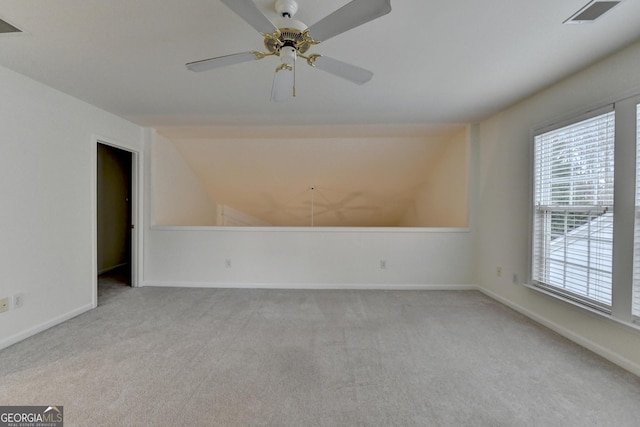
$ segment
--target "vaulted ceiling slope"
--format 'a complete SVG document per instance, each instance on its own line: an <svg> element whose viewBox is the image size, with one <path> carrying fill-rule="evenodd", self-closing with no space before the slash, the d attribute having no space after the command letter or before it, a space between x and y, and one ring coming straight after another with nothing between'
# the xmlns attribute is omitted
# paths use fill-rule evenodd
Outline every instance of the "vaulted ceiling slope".
<svg viewBox="0 0 640 427"><path fill-rule="evenodd" d="M176 147L200 181L214 203L249 216L258 222L249 225L301 226L352 226L465 227L467 211L467 135L463 128L452 135L435 136L428 138L386 137L378 138L276 138L189 139L173 141Z"/></svg>
<svg viewBox="0 0 640 427"><path fill-rule="evenodd" d="M186 71L186 62L232 53L264 49L262 36L218 0L191 0L186 2L163 0L52 0L46 1L0 0L0 18L25 31L18 34L0 35L0 64L139 124L154 127L236 125L338 125L384 123L467 123L481 119L600 59L640 38L640 1L624 1L593 24L566 25L562 22L586 4L587 0L548 0L526 1L501 0L438 2L419 0L392 0L392 13L312 47L311 51L355 64L375 72L372 80L361 87L306 66L298 68L296 76L297 95L295 101L278 105L269 101L276 58L268 58L201 73ZM299 0L297 18L309 26L348 2L344 0ZM274 16L274 0L254 0L268 16Z"/></svg>

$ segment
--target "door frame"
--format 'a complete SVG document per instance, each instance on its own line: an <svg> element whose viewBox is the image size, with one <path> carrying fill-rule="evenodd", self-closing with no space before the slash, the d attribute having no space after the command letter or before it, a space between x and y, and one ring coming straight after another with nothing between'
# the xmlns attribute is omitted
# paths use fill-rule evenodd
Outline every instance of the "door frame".
<svg viewBox="0 0 640 427"><path fill-rule="evenodd" d="M98 181L97 158L97 152L99 144L113 147L131 153L131 201L130 206L133 229L131 235L131 287L142 287L142 241L143 217L142 213L143 183L143 150L108 138L97 136L92 137L93 164L92 191L93 195L92 212L92 251L93 274L92 287L92 304L95 309L98 304L98 276L97 253L98 241L97 232L98 200L97 187Z"/></svg>

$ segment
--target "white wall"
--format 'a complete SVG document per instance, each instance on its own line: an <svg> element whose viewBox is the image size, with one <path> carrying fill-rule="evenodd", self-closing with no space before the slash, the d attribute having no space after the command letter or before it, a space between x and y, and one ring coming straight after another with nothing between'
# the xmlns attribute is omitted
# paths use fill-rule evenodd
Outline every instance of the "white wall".
<svg viewBox="0 0 640 427"><path fill-rule="evenodd" d="M448 141L442 143L440 149L433 157L427 166L429 173L427 181L423 187L419 190L412 206L405 214L399 226L428 227L468 227L468 179L469 163L467 130L462 130L457 133Z"/></svg>
<svg viewBox="0 0 640 427"><path fill-rule="evenodd" d="M148 230L145 284L160 286L244 287L329 288L381 287L388 288L435 287L454 288L458 285L474 284L472 233L467 231L415 231L342 230L332 229L324 230L263 228L252 230L226 228L184 227L156 227ZM386 269L380 269L380 260L386 260ZM226 267L226 260L231 260L231 267Z"/></svg>
<svg viewBox="0 0 640 427"><path fill-rule="evenodd" d="M216 225L217 215L216 203L206 191L199 180L171 141L156 133L152 140L151 173L152 203L153 225L180 225L184 226L197 225Z"/></svg>
<svg viewBox="0 0 640 427"><path fill-rule="evenodd" d="M87 104L0 67L0 182L1 205L0 210L0 297L24 294L24 307L0 314L0 348L6 346L93 307L96 267L94 239L96 207L96 135L142 150L142 132L139 127Z"/></svg>
<svg viewBox="0 0 640 427"><path fill-rule="evenodd" d="M510 304L524 312L640 375L640 332L558 301L518 284L512 284L512 274L517 273L520 282L525 279L528 267L530 180L530 130L542 123L601 104L640 89L640 42L591 67L484 121L479 126L479 156L477 160L479 169L477 213L477 240L476 253L478 280L484 290L499 299ZM496 269L499 265L504 271L501 278L496 277Z"/></svg>

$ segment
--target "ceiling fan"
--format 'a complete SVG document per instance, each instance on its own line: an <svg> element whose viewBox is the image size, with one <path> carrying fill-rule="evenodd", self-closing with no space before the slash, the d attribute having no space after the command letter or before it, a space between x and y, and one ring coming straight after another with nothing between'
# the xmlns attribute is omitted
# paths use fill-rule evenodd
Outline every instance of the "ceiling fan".
<svg viewBox="0 0 640 427"><path fill-rule="evenodd" d="M266 52L252 51L216 57L187 63L186 66L190 71L199 72L235 64L262 59L268 56L279 56L281 63L276 69L272 89L271 100L277 102L289 100L295 96L295 66L297 58L305 59L309 65L357 84L364 84L374 76L371 71L334 59L318 54L305 54L312 46L391 12L390 0L353 0L309 27L293 18L298 8L296 0L276 0L275 8L279 15L279 19L273 23L260 11L253 0L220 0L228 7L264 36Z"/></svg>

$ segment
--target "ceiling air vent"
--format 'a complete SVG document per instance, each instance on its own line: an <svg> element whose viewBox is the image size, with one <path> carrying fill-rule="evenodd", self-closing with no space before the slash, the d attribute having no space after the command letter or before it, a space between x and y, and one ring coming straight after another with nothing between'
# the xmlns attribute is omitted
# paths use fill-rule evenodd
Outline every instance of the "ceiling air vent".
<svg viewBox="0 0 640 427"><path fill-rule="evenodd" d="M20 33L23 31L18 28L1 19L0 20L0 34L11 33Z"/></svg>
<svg viewBox="0 0 640 427"><path fill-rule="evenodd" d="M566 24L574 24L589 23L593 22L621 2L622 1L603 1L593 0L565 21L563 22Z"/></svg>

